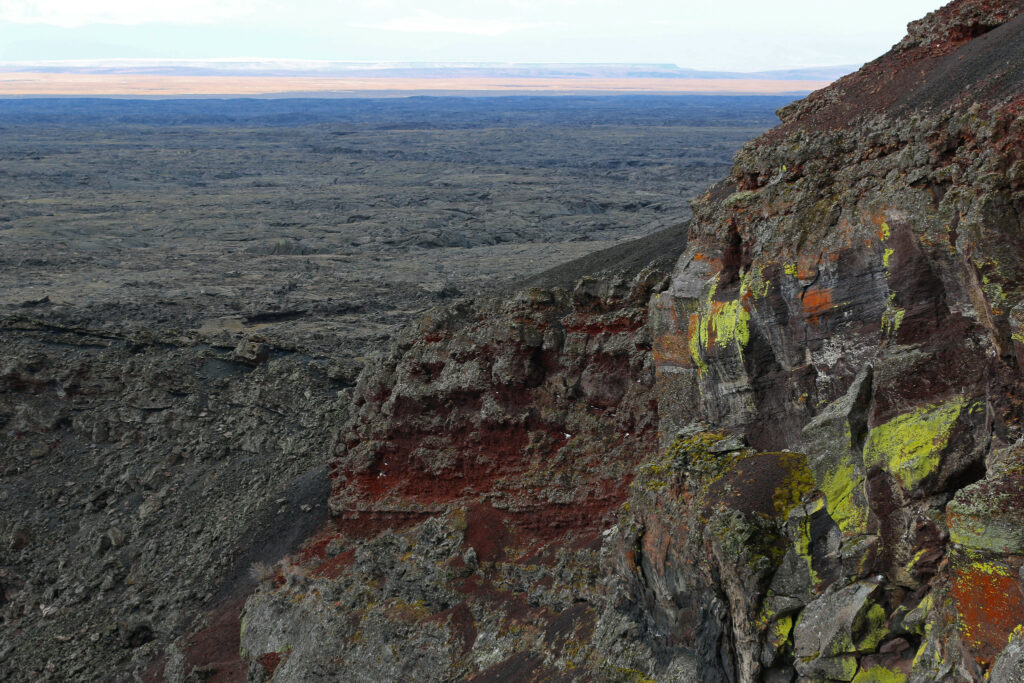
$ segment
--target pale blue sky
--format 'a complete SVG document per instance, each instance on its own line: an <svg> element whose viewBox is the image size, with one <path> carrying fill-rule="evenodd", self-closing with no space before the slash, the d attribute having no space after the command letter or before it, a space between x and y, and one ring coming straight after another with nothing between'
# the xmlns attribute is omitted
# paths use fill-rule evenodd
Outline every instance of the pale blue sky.
<svg viewBox="0 0 1024 683"><path fill-rule="evenodd" d="M0 61L130 58L232 58L316 59L349 61L628 62L675 63L682 67L752 71L792 67L863 63L881 54L904 35L906 23L942 5L941 0L861 0L855 3L832 3L819 0L626 0L305 0L161 0L0 0Z"/></svg>

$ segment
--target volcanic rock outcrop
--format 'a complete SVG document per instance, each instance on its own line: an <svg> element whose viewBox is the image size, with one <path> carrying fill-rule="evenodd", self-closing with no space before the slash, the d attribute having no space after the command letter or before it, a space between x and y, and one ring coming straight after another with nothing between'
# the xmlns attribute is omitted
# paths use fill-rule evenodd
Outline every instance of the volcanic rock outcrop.
<svg viewBox="0 0 1024 683"><path fill-rule="evenodd" d="M1024 343L1024 2L958 0L910 27L908 37L864 69L780 112L782 124L738 153L731 175L696 201L687 248L667 282L651 270L585 279L569 290L533 289L506 303L466 305L436 314L406 332L383 362L362 374L350 419L331 464L333 520L293 563L270 573L245 608L242 644L254 680L397 680L968 681L1020 681L1024 662L1024 435L1022 429Z"/></svg>

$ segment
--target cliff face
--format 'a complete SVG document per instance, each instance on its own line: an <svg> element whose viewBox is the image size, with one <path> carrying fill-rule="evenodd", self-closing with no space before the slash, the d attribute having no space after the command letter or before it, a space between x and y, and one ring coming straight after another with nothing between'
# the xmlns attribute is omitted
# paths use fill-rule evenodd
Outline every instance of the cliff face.
<svg viewBox="0 0 1024 683"><path fill-rule="evenodd" d="M779 114L784 123L739 152L731 175L696 202L688 245L667 283L648 270L628 279L584 279L571 293L534 289L505 304L468 305L435 315L407 332L385 359L360 379L349 425L331 464L333 521L293 564L271 574L245 607L242 642L253 678L544 680L860 681L1019 681L1024 673L1024 487L1022 432L1024 317L1024 2L956 1L918 23L889 54Z"/></svg>
<svg viewBox="0 0 1024 683"><path fill-rule="evenodd" d="M743 681L794 669L801 677L852 680L877 668L913 680L981 680L1024 617L1020 582L1019 499L1021 391L1017 312L1021 303L1024 124L1021 95L1024 25L1020 3L961 2L911 26L911 34L887 56L781 113L785 124L743 148L729 177L694 204L697 217L669 289L652 301L662 433L678 436L672 447L700 460L701 420L750 443L717 479L694 477L684 457L675 485L718 509L680 508L681 529L650 507L635 515L636 537L679 576L693 575L728 608L719 651ZM667 604L679 594L654 590L653 599L666 613L667 629L688 621L687 612ZM724 506L739 528L716 526ZM721 496L722 482L730 478L735 499ZM787 480L778 473L787 460L795 463ZM773 472L776 479L750 474L758 467ZM755 510L758 493L767 504Z"/></svg>
<svg viewBox="0 0 1024 683"><path fill-rule="evenodd" d="M363 374L354 394L353 416L331 463L333 523L306 548L297 567L282 567L245 606L242 646L253 658L252 675L274 674L275 680L410 680L550 678L569 668L580 668L599 656L593 641L601 605L599 548L627 493L634 467L657 447L657 413L653 393L654 371L645 324L651 288L665 280L665 274L645 270L632 279L599 280L584 278L573 291L532 289L505 303L468 304L434 314L403 333L384 360Z"/></svg>

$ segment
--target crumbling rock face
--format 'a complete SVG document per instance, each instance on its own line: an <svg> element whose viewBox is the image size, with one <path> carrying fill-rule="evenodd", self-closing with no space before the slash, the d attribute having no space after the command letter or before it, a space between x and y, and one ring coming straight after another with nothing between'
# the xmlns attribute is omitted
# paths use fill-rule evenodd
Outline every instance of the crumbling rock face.
<svg viewBox="0 0 1024 683"><path fill-rule="evenodd" d="M632 465L657 430L650 388L654 374L644 327L649 288L665 275L646 273L633 283L583 280L572 293L531 289L496 313L471 305L438 312L401 336L391 357L359 379L353 403L355 417L347 431L343 450L331 465L333 485L331 508L341 518L358 519L363 513L420 516L444 510L448 503L486 492L491 506L516 515L531 515L544 508L546 528L556 529L563 514L569 527L578 528L582 520L599 519L608 506L618 504Z"/></svg>
<svg viewBox="0 0 1024 683"><path fill-rule="evenodd" d="M622 648L622 630L636 627L616 612L601 620L609 587L604 585L600 552L603 533L614 524L638 461L656 449L658 419L652 392L654 369L646 327L647 301L665 274L646 270L630 280L583 278L573 291L529 289L506 303L468 302L430 314L402 334L384 360L365 370L356 387L350 420L330 466L334 520L302 553L298 568L282 568L246 603L242 643L255 679L272 672L275 680L531 680L613 678L651 668L655 655L643 646Z"/></svg>
<svg viewBox="0 0 1024 683"><path fill-rule="evenodd" d="M503 305L463 305L434 315L405 333L389 356L362 375L344 438L331 464L333 522L303 551L301 566L272 575L247 605L244 640L253 679L338 678L340 667L371 679L808 681L903 682L1018 680L1022 665L1024 472L1024 322L1024 2L958 1L912 25L907 39L863 70L779 113L784 123L739 152L731 175L695 202L688 245L666 287L648 274L629 282L583 280L572 294L535 290Z"/></svg>

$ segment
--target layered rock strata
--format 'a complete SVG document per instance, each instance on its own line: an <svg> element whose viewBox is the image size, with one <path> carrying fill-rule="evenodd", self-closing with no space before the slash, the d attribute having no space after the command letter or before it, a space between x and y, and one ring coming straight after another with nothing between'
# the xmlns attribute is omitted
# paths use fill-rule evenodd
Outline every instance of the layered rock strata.
<svg viewBox="0 0 1024 683"><path fill-rule="evenodd" d="M666 284L649 271L630 279L583 280L572 292L532 290L505 304L464 305L435 315L405 333L388 356L360 379L349 425L331 464L333 521L293 564L272 572L246 606L243 642L252 679L850 681L1018 681L1024 666L1024 533L1024 414L1024 272L1024 2L959 0L911 26L907 39L864 69L780 112L783 124L740 151L730 176L696 201L688 246Z"/></svg>
<svg viewBox="0 0 1024 683"><path fill-rule="evenodd" d="M664 274L646 269L630 280L583 279L573 291L533 288L504 304L468 304L435 313L404 332L384 361L363 374L356 388L349 425L331 465L333 522L305 551L300 569L283 568L246 606L242 646L257 663L250 671L273 671L276 679L338 678L338 667L358 666L362 680L439 680L467 676L482 680L505 680L509 675L548 678L580 667L599 655L591 644L600 606L592 598L601 593L598 550L626 495L635 465L656 448L658 420L653 398L654 367L645 325L651 288L664 283ZM312 611L317 618L300 620L294 611L297 590L302 612ZM389 651L381 660L368 654Z"/></svg>

